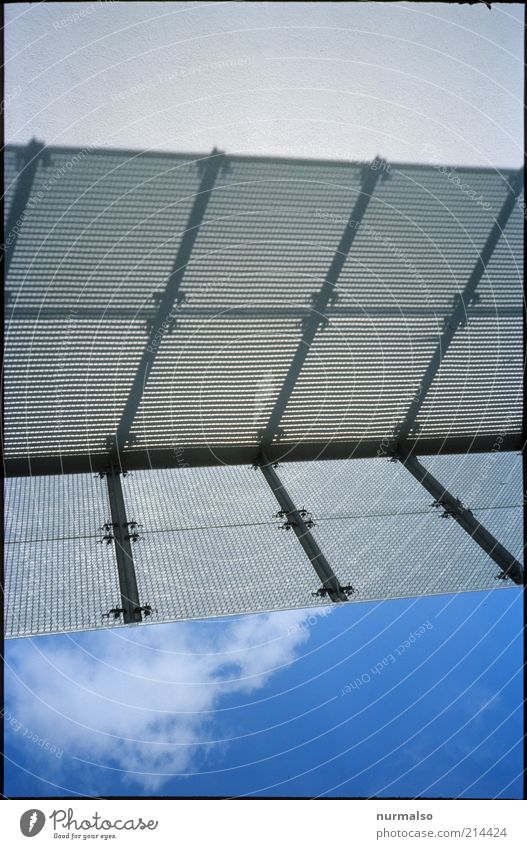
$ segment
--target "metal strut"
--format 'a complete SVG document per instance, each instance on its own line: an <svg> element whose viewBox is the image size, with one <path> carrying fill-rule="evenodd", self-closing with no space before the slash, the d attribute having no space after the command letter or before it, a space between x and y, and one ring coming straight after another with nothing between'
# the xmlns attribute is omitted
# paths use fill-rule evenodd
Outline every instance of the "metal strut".
<svg viewBox="0 0 527 849"><path fill-rule="evenodd" d="M336 298L335 288L365 213L379 177L386 176L384 160L376 159L364 168L362 184L352 212L341 237L340 242L320 291L312 297L311 310L304 320L302 336L284 381L265 429L258 435L262 446L269 446L276 434L280 432L280 423L307 356L320 326L325 326L328 320L326 313L329 304L333 303Z"/></svg>
<svg viewBox="0 0 527 849"><path fill-rule="evenodd" d="M296 461L333 460L355 458L373 458L381 456L392 456L399 451L412 452L415 448L417 439L399 440L394 438L383 440L380 446L378 438L335 441L311 441L274 443L266 448L266 453L271 461ZM115 453L93 453L86 454L35 455L4 458L4 474L11 477L85 473L105 471L110 461L116 461ZM185 463L190 467L195 467L252 464L258 452L258 447L250 443L241 445L190 445L184 447ZM469 434L457 437L442 437L420 438L418 442L420 455L466 454L491 452L496 443L496 435L484 434L474 436ZM179 468L182 461L173 448L160 448L147 447L126 450L126 466L128 470L160 468ZM521 433L505 433L501 445L501 451L520 451L522 447Z"/></svg>
<svg viewBox="0 0 527 849"><path fill-rule="evenodd" d="M300 512L296 507L281 481L272 464L263 452L256 463L272 490L279 504L285 521L293 530L314 568L322 584L322 591L319 595L328 594L332 602L345 602L353 591L351 585L345 588L341 586L330 565L318 546Z"/></svg>
<svg viewBox="0 0 527 849"><path fill-rule="evenodd" d="M20 165L20 170L17 180L14 194L9 212L5 230L4 277L5 282L11 264L19 233L21 229L39 161L41 160L47 163L50 155L45 150L45 145L34 138L18 154Z"/></svg>
<svg viewBox="0 0 527 849"><path fill-rule="evenodd" d="M402 422L395 427L395 436L405 438L414 430L416 420L443 360L450 346L459 327L466 323L466 311L471 304L477 302L477 295L476 290L486 270L495 248L514 208L515 204L523 186L525 169L521 168L514 176L510 184L509 191L496 220L488 236L485 244L475 264L469 279L462 294L456 296L452 313L445 321L445 325L437 346L420 383L418 392L413 399Z"/></svg>
<svg viewBox="0 0 527 849"><path fill-rule="evenodd" d="M444 486L426 470L416 457L408 454L398 454L398 458L419 483L433 496L435 504L444 508L444 515L451 516L498 565L502 569L502 573L499 577L510 577L517 585L523 585L523 573L522 566L514 557L476 518L468 508L446 490Z"/></svg>
<svg viewBox="0 0 527 849"><path fill-rule="evenodd" d="M75 314L78 320L89 320L96 321L117 320L124 321L141 320L150 325L156 314L156 310L151 308L119 307L108 307L104 304L100 306L75 307ZM16 317L19 321L54 320L67 320L71 313L71 306L59 306L48 307L40 306L26 306L6 307L5 314L8 319ZM267 306L230 307L221 317L227 322L243 320L260 320L276 318L276 308ZM497 306L478 307L478 317L491 318L500 318L519 317L523 315L522 306ZM210 320L218 317L218 307L195 306L187 305L184 312L185 317L195 320ZM304 321L309 316L309 308L302 306L296 307L280 307L280 317L294 321ZM331 308L331 317L340 318L364 318L364 309L360 307L345 306ZM385 306L368 308L368 315L374 318L400 318L400 308ZM434 307L422 306L420 307L405 307L405 317L434 318L438 315Z"/></svg>
<svg viewBox="0 0 527 849"><path fill-rule="evenodd" d="M174 321L173 311L184 302L184 293L180 292L180 287L219 171L225 164L225 154L214 149L210 155L202 162L202 177L186 227L164 292L160 295L157 313L148 326L148 339L117 428L115 444L109 447L121 450L131 439L130 432L143 395L143 392L151 372L159 346L165 333L168 332Z"/></svg>
<svg viewBox="0 0 527 849"><path fill-rule="evenodd" d="M133 532L130 532L130 524L127 519L121 481L121 472L114 466L106 473L106 477L111 515L112 532L115 548L121 597L121 610L125 624L142 621L142 617L132 550Z"/></svg>

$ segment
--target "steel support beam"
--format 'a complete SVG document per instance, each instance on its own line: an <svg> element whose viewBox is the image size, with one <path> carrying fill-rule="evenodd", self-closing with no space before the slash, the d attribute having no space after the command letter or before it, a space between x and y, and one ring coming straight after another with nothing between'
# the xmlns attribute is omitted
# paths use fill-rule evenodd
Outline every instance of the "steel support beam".
<svg viewBox="0 0 527 849"><path fill-rule="evenodd" d="M4 281L6 280L18 238L24 219L28 202L39 162L45 149L45 145L34 138L24 148L20 148L18 152L20 167L14 194L9 212L5 230L4 271Z"/></svg>
<svg viewBox="0 0 527 849"><path fill-rule="evenodd" d="M168 281L156 314L149 329L147 342L138 368L133 380L117 429L115 447L121 451L130 439L132 425L140 405L144 390L153 366L158 349L163 336L175 319L173 312L176 305L182 281L219 172L225 161L225 155L215 149L202 163L202 178Z"/></svg>
<svg viewBox="0 0 527 849"><path fill-rule="evenodd" d="M286 442L274 443L265 450L271 462L287 462L388 457L394 455L398 451L423 455L447 455L497 451L495 434L463 437L409 439L401 441L395 439L322 442ZM224 446L204 445L142 449L127 449L120 457L127 470L159 468L204 467L222 465L247 465L256 461L260 446L253 444ZM107 452L83 454L39 455L4 458L4 472L7 477L104 472L111 458ZM499 446L501 451L520 451L522 446L521 433L512 433L502 436Z"/></svg>
<svg viewBox="0 0 527 849"><path fill-rule="evenodd" d="M513 210L524 183L524 170L522 167L511 180L509 191L496 220L488 236L484 247L475 264L469 279L462 294L456 297L453 311L451 315L445 322L441 337L404 419L395 429L395 435L405 438L414 430L417 418L443 360L450 346L459 327L465 325L467 310L474 300L477 288L486 270L496 246Z"/></svg>
<svg viewBox="0 0 527 849"><path fill-rule="evenodd" d="M120 470L112 466L106 476L111 515L111 521L113 525L112 533L114 538L115 550L120 588L124 622L128 624L141 621L142 617L130 537L131 531L127 519L122 487Z"/></svg>
<svg viewBox="0 0 527 849"><path fill-rule="evenodd" d="M266 456L262 454L258 463L259 468L274 494L286 521L293 530L315 570L325 590L333 602L343 602L348 600L348 596L341 586L330 565L321 551L302 517L281 481L272 464Z"/></svg>
<svg viewBox="0 0 527 849"><path fill-rule="evenodd" d="M502 570L502 576L511 578L516 584L523 585L523 572L521 564L495 538L476 518L468 508L464 506L460 500L456 498L434 477L426 469L415 456L398 454L398 458L415 479L431 494L438 506L443 507L447 514L451 516L498 565Z"/></svg>
<svg viewBox="0 0 527 849"><path fill-rule="evenodd" d="M102 322L115 320L122 321L151 323L156 318L156 312L151 309L138 310L134 308L120 307L71 307L16 306L5 308L5 321L69 321L73 315L76 321L93 321ZM208 321L220 319L225 321L276 319L277 314L276 307L234 307L225 309L219 316L217 307L198 307L186 306L184 314L187 319ZM401 318L401 309L386 307L357 308L351 307L328 307L326 311L326 318ZM524 313L521 307L478 307L478 317L494 318L519 317ZM404 318L438 318L438 311L431 307L404 307ZM280 311L280 319L305 320L309 317L309 309L300 307L282 307Z"/></svg>
<svg viewBox="0 0 527 849"><path fill-rule="evenodd" d="M279 430L282 418L303 366L320 325L326 323L328 305L334 302L336 297L335 289L341 272L361 223L382 170L384 174L383 162L377 159L364 169L362 184L352 212L341 237L340 242L320 291L314 297L311 309L304 321L302 336L282 386L279 392L268 422L261 435L261 444L266 447L270 444Z"/></svg>

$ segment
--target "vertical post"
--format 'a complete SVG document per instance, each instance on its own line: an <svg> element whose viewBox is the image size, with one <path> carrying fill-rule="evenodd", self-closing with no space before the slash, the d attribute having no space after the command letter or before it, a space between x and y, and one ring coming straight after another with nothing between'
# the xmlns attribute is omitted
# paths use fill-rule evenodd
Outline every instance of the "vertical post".
<svg viewBox="0 0 527 849"><path fill-rule="evenodd" d="M140 622L142 618L130 537L130 530L127 520L121 481L121 472L113 465L110 470L106 473L106 477L112 522L121 598L121 605L124 611L123 617L125 624Z"/></svg>
<svg viewBox="0 0 527 849"><path fill-rule="evenodd" d="M39 161L45 145L33 138L19 155L20 169L13 198L6 223L4 261L4 281L5 281L11 264L19 233L21 229Z"/></svg>

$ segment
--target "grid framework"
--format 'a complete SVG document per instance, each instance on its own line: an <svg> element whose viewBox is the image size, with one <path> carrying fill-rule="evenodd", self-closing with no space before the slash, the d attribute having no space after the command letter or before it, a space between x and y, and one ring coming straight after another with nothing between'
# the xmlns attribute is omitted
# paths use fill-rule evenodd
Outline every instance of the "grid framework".
<svg viewBox="0 0 527 849"><path fill-rule="evenodd" d="M127 508L127 471L164 468L181 481L184 469L228 465L253 465L275 502L282 540L295 538L302 548L272 544L268 522L224 524L221 535L211 537L212 525L162 530L164 541L173 533L171 555L187 565L187 577L160 566L165 575L163 618L203 615L307 604L304 571L297 573L302 603L284 589L292 581L283 565L299 556L317 578L316 604L361 597L344 562L339 572L326 558L325 545L340 564L343 554L330 544L336 537L347 552L354 535L328 534L333 517L315 531L311 512L292 498L280 467L288 471L291 461L389 457L431 494L437 508L472 554L474 544L500 567L504 582L523 583L521 555L508 550L486 526L495 519L481 507L478 516L417 457L521 449L521 256L523 171L501 173L483 169L458 169L485 201L478 205L433 166L391 165L378 158L367 164L233 157L216 150L205 156L44 147L34 140L25 148L6 148L9 208L7 218L6 470L12 477L94 472L107 483L110 515L101 527L115 558L121 599L111 608L115 622L139 622L156 614L152 601L140 597L155 569L141 562L146 533ZM212 538L238 601L215 604L212 594L189 606L174 594L178 580L190 599L196 583L183 534L194 539L204 565ZM486 586L489 578L477 562L464 580L441 585L463 588ZM251 577L245 549L260 550L264 579ZM384 590L374 581L368 597L392 597L404 591L387 581ZM228 567L228 552L238 552L247 580ZM405 576L406 584L418 587L423 557L416 556L417 572ZM166 559L158 536L152 563ZM240 478L236 498L246 498L247 483ZM421 592L437 592L439 584L421 582ZM268 564L270 550L280 566L275 574ZM394 532L402 533L401 517L391 517ZM204 588L210 568L199 579Z"/></svg>

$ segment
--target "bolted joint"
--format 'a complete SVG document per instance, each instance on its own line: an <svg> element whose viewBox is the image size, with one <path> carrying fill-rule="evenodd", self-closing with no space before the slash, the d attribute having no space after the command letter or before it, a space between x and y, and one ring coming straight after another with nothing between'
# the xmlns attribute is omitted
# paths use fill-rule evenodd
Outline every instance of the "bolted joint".
<svg viewBox="0 0 527 849"><path fill-rule="evenodd" d="M108 618L113 617L114 620L118 620L122 614L124 616L126 612L124 608L115 607L111 609L106 613L102 614L103 618Z"/></svg>
<svg viewBox="0 0 527 849"><path fill-rule="evenodd" d="M143 614L146 618L152 615L152 613L157 613L157 610L153 608L148 604L144 605L135 607L133 611L135 615L136 614Z"/></svg>
<svg viewBox="0 0 527 849"><path fill-rule="evenodd" d="M324 597L329 596L333 602L340 602L347 601L355 592L355 591L352 585L338 586L338 592L327 586L324 585L310 595L314 597Z"/></svg>

